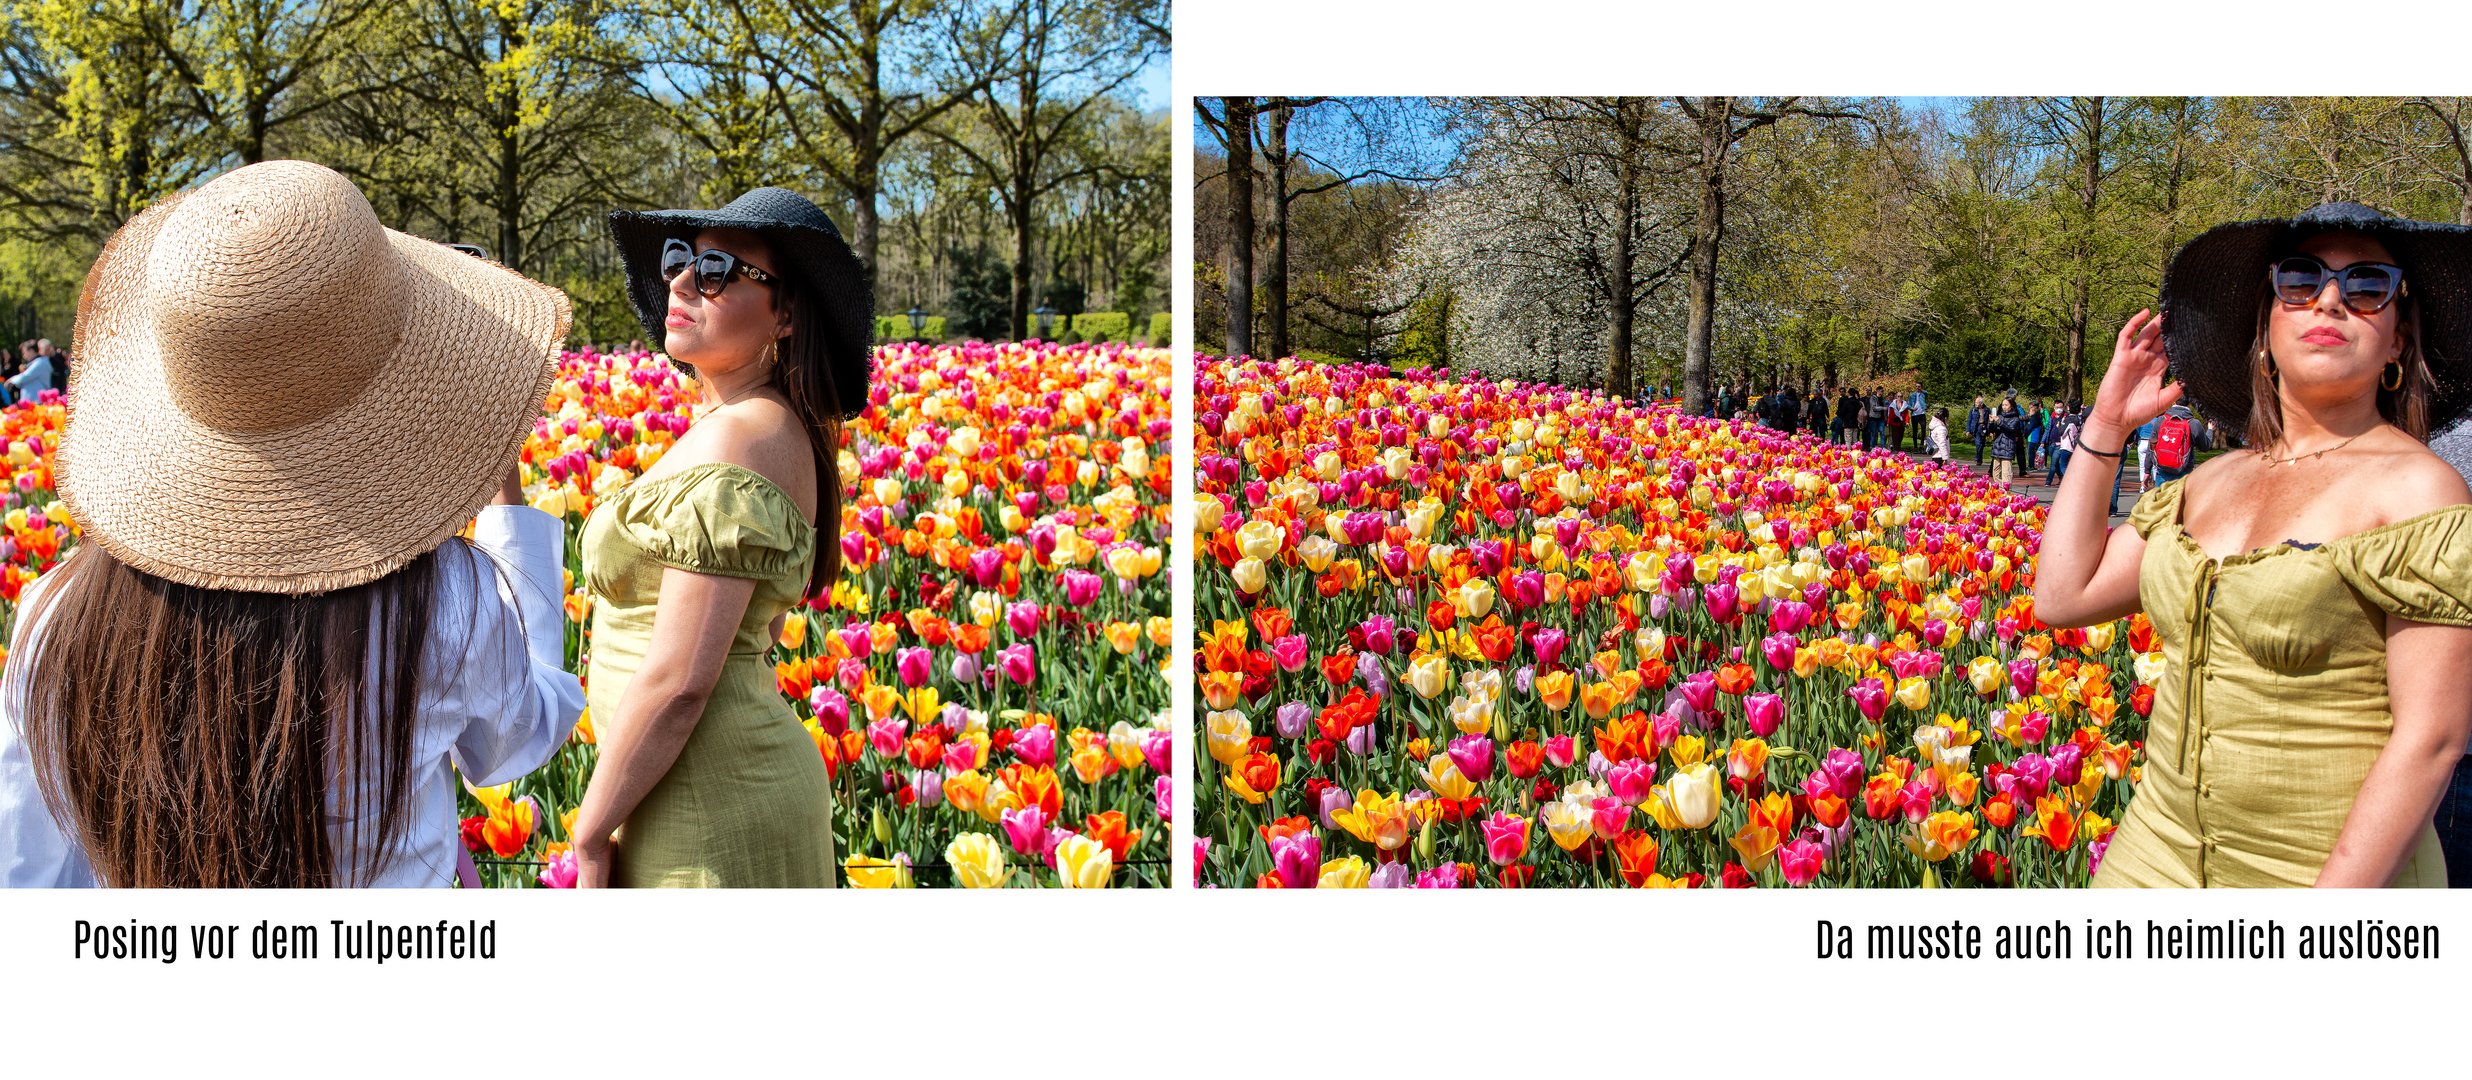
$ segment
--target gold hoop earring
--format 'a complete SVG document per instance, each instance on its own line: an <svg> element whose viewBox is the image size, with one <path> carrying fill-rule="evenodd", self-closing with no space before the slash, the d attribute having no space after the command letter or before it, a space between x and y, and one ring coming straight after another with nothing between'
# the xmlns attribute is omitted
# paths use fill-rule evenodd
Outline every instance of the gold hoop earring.
<svg viewBox="0 0 2472 1080"><path fill-rule="evenodd" d="M2381 385L2390 392L2399 390L2403 381L2403 372L2399 360L2391 360L2386 369L2393 373L2393 379L2390 383L2382 376Z"/></svg>
<svg viewBox="0 0 2472 1080"><path fill-rule="evenodd" d="M2267 374L2270 381L2275 381L2279 380L2279 370L2272 356L2268 355L2266 359Z"/></svg>

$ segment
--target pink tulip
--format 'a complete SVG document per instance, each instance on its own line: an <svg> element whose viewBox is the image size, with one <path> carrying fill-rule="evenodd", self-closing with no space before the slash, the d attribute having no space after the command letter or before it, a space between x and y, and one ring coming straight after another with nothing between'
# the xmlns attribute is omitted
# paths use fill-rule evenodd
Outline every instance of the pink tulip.
<svg viewBox="0 0 2472 1080"><path fill-rule="evenodd" d="M1720 583L1710 585L1704 594L1706 608L1711 618L1721 624L1731 624L1738 616L1739 592L1733 585Z"/></svg>
<svg viewBox="0 0 2472 1080"><path fill-rule="evenodd" d="M1379 655L1388 656L1395 647L1397 642L1395 623L1387 616L1378 615L1367 618L1357 628L1367 651Z"/></svg>
<svg viewBox="0 0 2472 1080"><path fill-rule="evenodd" d="M1272 863L1283 886L1290 888L1313 888L1317 885L1322 860L1320 837L1308 834L1275 837L1271 842Z"/></svg>
<svg viewBox="0 0 2472 1080"><path fill-rule="evenodd" d="M1540 668L1552 669L1569 642L1568 634L1560 628L1548 627L1537 630L1530 642Z"/></svg>
<svg viewBox="0 0 2472 1080"><path fill-rule="evenodd" d="M1013 848L1023 854L1045 857L1052 848L1046 847L1048 834L1043 810L1035 806L1014 810L1001 811L1000 824Z"/></svg>
<svg viewBox="0 0 2472 1080"><path fill-rule="evenodd" d="M1290 673L1301 671L1312 660L1307 637L1300 634L1290 634L1277 639L1272 644L1270 652L1273 659L1283 671Z"/></svg>
<svg viewBox="0 0 2472 1080"><path fill-rule="evenodd" d="M1033 646L1026 641L1003 649L999 653L999 667L1005 677L1016 684L1027 686L1036 679L1037 671Z"/></svg>
<svg viewBox="0 0 2472 1080"><path fill-rule="evenodd" d="M1492 742L1485 736L1468 735L1455 738L1448 744L1447 755L1469 781L1481 783L1491 776L1494 757Z"/></svg>
<svg viewBox="0 0 2472 1080"><path fill-rule="evenodd" d="M1821 871L1825 852L1821 845L1809 839L1797 839L1785 845L1780 851L1778 862L1782 875L1789 885L1804 886L1816 879Z"/></svg>
<svg viewBox="0 0 2472 1080"><path fill-rule="evenodd" d="M1702 671L1688 676L1679 688L1682 697L1695 713L1705 714L1714 711L1717 690L1714 672Z"/></svg>
<svg viewBox="0 0 2472 1080"><path fill-rule="evenodd" d="M879 756L888 758L900 755L907 733L907 721L897 716L869 724L867 729L870 745Z"/></svg>
<svg viewBox="0 0 2472 1080"><path fill-rule="evenodd" d="M1548 761L1558 768L1566 768L1573 765L1576 747L1573 737L1566 735L1556 735L1548 738L1545 743L1545 751Z"/></svg>
<svg viewBox="0 0 2472 1080"><path fill-rule="evenodd" d="M1773 735L1784 722L1784 702L1781 696L1769 693L1753 693L1746 696L1744 703L1746 719L1750 728L1758 737L1765 739Z"/></svg>
<svg viewBox="0 0 2472 1080"><path fill-rule="evenodd" d="M1648 759L1632 758L1612 765L1606 775L1608 788L1614 797L1629 805L1640 805L1650 797L1655 777L1655 764Z"/></svg>
<svg viewBox="0 0 2472 1080"><path fill-rule="evenodd" d="M1878 678L1864 678L1848 689L1847 693L1855 702L1862 715L1868 720L1875 723L1879 722L1884 714L1889 695Z"/></svg>
<svg viewBox="0 0 2472 1080"><path fill-rule="evenodd" d="M1036 724L1020 732L1013 740L1011 746L1016 758L1027 764L1052 767L1055 759L1055 732L1053 727L1045 724Z"/></svg>
<svg viewBox="0 0 2472 1080"><path fill-rule="evenodd" d="M947 744L944 749L944 766L949 772L958 773L969 771L978 767L978 745L968 739Z"/></svg>
<svg viewBox="0 0 2472 1080"><path fill-rule="evenodd" d="M2020 698L2027 697L2033 693L2036 673L2036 661L2022 657L2010 662L2007 667L2013 689Z"/></svg>
<svg viewBox="0 0 2472 1080"><path fill-rule="evenodd" d="M1490 818L1480 824L1488 858L1498 866L1506 866L1520 860L1527 851L1529 839L1529 822L1503 811L1496 811Z"/></svg>
<svg viewBox="0 0 2472 1080"><path fill-rule="evenodd" d="M1607 796L1594 799L1591 804L1591 825L1596 837L1609 841L1618 837L1627 827L1632 814L1632 806L1619 798Z"/></svg>
<svg viewBox="0 0 2472 1080"><path fill-rule="evenodd" d="M1154 810L1163 821L1173 821L1173 776L1164 774L1157 777L1154 784Z"/></svg>
<svg viewBox="0 0 2472 1080"><path fill-rule="evenodd" d="M571 850L560 854L549 860L537 878L540 885L547 888L562 889L575 888L579 873L577 861Z"/></svg>
<svg viewBox="0 0 2472 1080"><path fill-rule="evenodd" d="M1799 641L1789 632L1777 632L1761 640L1760 647L1762 655L1772 669L1781 672L1792 671Z"/></svg>
<svg viewBox="0 0 2472 1080"><path fill-rule="evenodd" d="M1152 770L1163 775L1171 772L1174 737L1171 732L1150 728L1142 733L1139 740L1144 759Z"/></svg>
<svg viewBox="0 0 2472 1080"><path fill-rule="evenodd" d="M1770 625L1773 632L1788 635L1797 634L1809 626L1813 618L1813 610L1810 604L1796 600L1787 600L1779 602L1770 612Z"/></svg>
<svg viewBox="0 0 2472 1080"><path fill-rule="evenodd" d="M872 653L872 635L866 623L854 623L837 629L835 633L849 653L851 657L863 659Z"/></svg>
<svg viewBox="0 0 2472 1080"><path fill-rule="evenodd" d="M967 562L968 571L976 584L982 587L993 587L1000 581L1003 564L1002 551L984 548L972 553Z"/></svg>
<svg viewBox="0 0 2472 1080"><path fill-rule="evenodd" d="M1095 601L1101 591L1102 579L1096 574L1077 569L1064 571L1061 577L1067 602L1076 607L1085 607Z"/></svg>
<svg viewBox="0 0 2472 1080"><path fill-rule="evenodd" d="M922 647L912 647L899 650L896 654L896 668L899 679L905 687L914 688L924 686L932 679L931 654L929 649Z"/></svg>
<svg viewBox="0 0 2472 1080"><path fill-rule="evenodd" d="M825 685L818 685L812 691L809 699L811 713L825 732L837 738L849 729L849 709L847 699L840 693Z"/></svg>
<svg viewBox="0 0 2472 1080"><path fill-rule="evenodd" d="M1040 626L1043 613L1038 604L1027 601L1010 605L1006 612L1006 621L1011 630L1019 637L1029 637L1036 634Z"/></svg>

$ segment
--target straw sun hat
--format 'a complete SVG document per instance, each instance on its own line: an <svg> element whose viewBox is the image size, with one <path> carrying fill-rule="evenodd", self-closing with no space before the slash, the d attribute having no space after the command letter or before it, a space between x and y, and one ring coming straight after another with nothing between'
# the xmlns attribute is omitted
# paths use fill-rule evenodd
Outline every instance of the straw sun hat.
<svg viewBox="0 0 2472 1080"><path fill-rule="evenodd" d="M2163 344L2174 378L2185 384L2187 398L2224 429L2238 431L2246 425L2253 397L2250 351L2254 341L2258 307L2271 262L2315 234L2351 231L2374 239L2394 257L2421 318L2422 352L2432 382L2428 403L2429 430L2440 431L2472 410L2472 227L2395 218L2358 203L2336 202L2317 205L2290 219L2260 219L2217 226L2187 243L2169 263L2162 283Z"/></svg>
<svg viewBox="0 0 2472 1080"><path fill-rule="evenodd" d="M134 568L192 587L300 595L346 588L382 578L452 536L492 497L547 396L571 313L565 294L491 262L382 227L362 193L341 175L313 163L275 160L239 168L139 214L116 233L92 267L77 311L79 354L56 468L59 492L89 539Z"/></svg>

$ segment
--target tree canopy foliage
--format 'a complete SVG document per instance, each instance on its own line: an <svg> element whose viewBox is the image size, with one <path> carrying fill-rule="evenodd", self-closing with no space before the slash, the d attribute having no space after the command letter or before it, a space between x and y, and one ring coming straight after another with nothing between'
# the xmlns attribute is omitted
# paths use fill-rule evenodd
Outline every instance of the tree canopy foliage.
<svg viewBox="0 0 2472 1080"><path fill-rule="evenodd" d="M1946 399L2009 385L2037 394L2084 397L2099 381L2117 327L2156 298L2165 264L2180 245L2214 224L2292 214L2324 200L2357 200L2399 216L2472 224L2472 151L2462 98L2294 98L2021 97L1960 99L1674 98L1417 98L1413 108L1359 106L1349 127L1286 135L1303 156L1326 152L1318 138L1403 142L1435 117L1449 134L1447 161L1420 177L1309 170L1310 181L1339 181L1286 223L1287 262L1306 269L1298 314L1353 311L1355 321L1301 319L1297 351L1472 370L1632 392L1647 384L1692 397L1722 382L1806 386L1894 379ZM1197 135L1196 335L1216 343L1238 298L1267 284L1235 282L1226 134ZM1270 218L1263 155L1254 154L1253 220ZM1279 239L1257 228L1250 248L1268 253Z"/></svg>
<svg viewBox="0 0 2472 1080"><path fill-rule="evenodd" d="M1166 0L396 0L0 0L0 313L20 335L67 339L78 278L110 232L158 199L227 169L272 157L317 160L355 179L387 226L440 241L480 244L498 261L567 289L576 301L578 338L619 341L636 335L602 220L613 207L715 206L760 184L790 187L823 205L870 267L885 311L920 305L991 337L1022 334L1028 309L1050 295L1142 320L1164 304L1172 207L1165 110L1139 101L1138 80L1164 62Z"/></svg>

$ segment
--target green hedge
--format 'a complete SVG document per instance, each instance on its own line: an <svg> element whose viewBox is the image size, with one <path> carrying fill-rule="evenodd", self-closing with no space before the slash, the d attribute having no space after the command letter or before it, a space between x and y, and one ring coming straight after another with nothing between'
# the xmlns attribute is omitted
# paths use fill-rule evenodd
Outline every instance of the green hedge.
<svg viewBox="0 0 2472 1080"><path fill-rule="evenodd" d="M1066 331L1058 335L1059 340L1070 342L1121 342L1130 340L1130 315L1119 312L1093 312L1071 316Z"/></svg>
<svg viewBox="0 0 2472 1080"><path fill-rule="evenodd" d="M876 316L875 335L878 342L893 342L920 339L930 342L940 342L945 340L947 330L945 316L930 315L925 320L924 335L915 334L906 313Z"/></svg>
<svg viewBox="0 0 2472 1080"><path fill-rule="evenodd" d="M1165 348L1172 345L1172 313L1160 312L1151 316L1149 323L1149 344L1155 347Z"/></svg>

